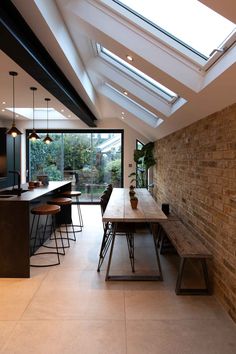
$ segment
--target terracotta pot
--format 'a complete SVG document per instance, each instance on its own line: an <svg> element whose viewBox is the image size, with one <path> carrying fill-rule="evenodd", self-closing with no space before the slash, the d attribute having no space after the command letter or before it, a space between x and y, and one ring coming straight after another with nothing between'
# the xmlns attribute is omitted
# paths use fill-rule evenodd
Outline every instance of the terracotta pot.
<svg viewBox="0 0 236 354"><path fill-rule="evenodd" d="M130 201L132 209L137 209L138 201L137 199L130 199Z"/></svg>

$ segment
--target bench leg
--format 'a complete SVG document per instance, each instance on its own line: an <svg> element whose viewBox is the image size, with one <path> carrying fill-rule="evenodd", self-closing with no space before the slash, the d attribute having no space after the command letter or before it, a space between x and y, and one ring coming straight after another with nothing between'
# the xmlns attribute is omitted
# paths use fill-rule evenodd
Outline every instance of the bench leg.
<svg viewBox="0 0 236 354"><path fill-rule="evenodd" d="M175 291L177 295L209 295L211 294L210 289L208 273L206 261L205 257L200 259L202 266L203 273L205 284L205 288L181 288L181 285L184 271L184 267L186 263L186 258L181 258L180 262L178 275L176 284L176 288Z"/></svg>
<svg viewBox="0 0 236 354"><path fill-rule="evenodd" d="M159 235L155 233L153 226L153 224L151 224L151 227L152 233L155 249L157 262L159 273L161 275L159 275L161 282L163 279L162 270L159 256L158 247L158 245L159 239L157 238L161 236L157 236ZM160 225L159 228L160 229ZM160 232L160 230L158 231Z"/></svg>

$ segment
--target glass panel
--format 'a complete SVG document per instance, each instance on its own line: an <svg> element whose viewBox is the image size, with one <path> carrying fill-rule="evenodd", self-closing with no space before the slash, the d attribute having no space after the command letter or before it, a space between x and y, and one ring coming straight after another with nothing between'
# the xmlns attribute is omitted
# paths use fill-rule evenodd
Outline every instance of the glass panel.
<svg viewBox="0 0 236 354"><path fill-rule="evenodd" d="M29 180L37 180L37 176L46 174L49 176L49 180L55 181L56 180L63 180L63 138L62 134L58 134L54 133L49 135L53 139L53 143L49 144L44 144L43 140L46 136L46 134L40 134L41 139L34 142L29 141L29 159L30 163L29 174Z"/></svg>
<svg viewBox="0 0 236 354"><path fill-rule="evenodd" d="M112 183L114 187L122 187L122 138L121 133L115 133L111 132L103 133L97 132L95 133L49 133L54 141L49 145L43 143L44 134L40 133L41 140L33 142L29 141L29 176L30 180L37 180L37 175L48 174L50 180L70 180L72 183L72 189L81 191L81 196L80 201L89 202L99 201L100 196L108 183Z"/></svg>
<svg viewBox="0 0 236 354"><path fill-rule="evenodd" d="M128 63L124 60L107 49L101 46L101 52L111 58L125 67L150 84L155 87L158 91L160 96L169 102L171 102L177 98L178 96L177 94L170 90L166 87L162 85L158 82L138 69L136 68L132 65Z"/></svg>
<svg viewBox="0 0 236 354"><path fill-rule="evenodd" d="M151 24L159 28L163 33L163 29L167 35L171 35L175 39L185 44L199 54L203 55L207 59L212 51L220 46L232 33L235 29L235 24L225 18L212 10L197 0L141 0L120 0L122 1L113 0L114 2L125 5L126 8Z"/></svg>

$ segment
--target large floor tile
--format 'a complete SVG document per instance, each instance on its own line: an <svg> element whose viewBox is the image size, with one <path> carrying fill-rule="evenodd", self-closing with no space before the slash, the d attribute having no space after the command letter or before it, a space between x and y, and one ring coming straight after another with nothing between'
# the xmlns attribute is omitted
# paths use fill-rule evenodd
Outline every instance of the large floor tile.
<svg viewBox="0 0 236 354"><path fill-rule="evenodd" d="M47 273L42 272L41 274L35 272L32 278L20 279L16 278L8 279L0 279L0 320L18 320L21 316L39 288L43 280Z"/></svg>
<svg viewBox="0 0 236 354"><path fill-rule="evenodd" d="M0 353L2 348L5 345L9 338L16 324L16 322L14 321L0 321Z"/></svg>
<svg viewBox="0 0 236 354"><path fill-rule="evenodd" d="M219 306L219 304L215 301L214 297L192 296L176 296L174 291L149 291L145 289L141 291L125 291L125 300L126 318L134 320L153 320L174 319L172 320L181 319L215 319L222 311Z"/></svg>
<svg viewBox="0 0 236 354"><path fill-rule="evenodd" d="M19 322L12 334L11 339L5 346L1 353L4 354L44 354L46 353L55 354L126 354L125 327L125 323L122 321L31 321L29 322Z"/></svg>
<svg viewBox="0 0 236 354"><path fill-rule="evenodd" d="M40 290L31 302L22 317L23 320L42 319L90 319L99 320L97 319L105 320L109 319L122 320L125 318L124 305L124 296L123 292L117 293L117 291L97 290L90 291L82 289L60 287L51 288L47 289L42 287Z"/></svg>
<svg viewBox="0 0 236 354"><path fill-rule="evenodd" d="M222 322L219 320L206 320L202 319L198 320L144 321L127 321L127 354L231 354L236 353L236 335L235 326L228 320L222 327Z"/></svg>

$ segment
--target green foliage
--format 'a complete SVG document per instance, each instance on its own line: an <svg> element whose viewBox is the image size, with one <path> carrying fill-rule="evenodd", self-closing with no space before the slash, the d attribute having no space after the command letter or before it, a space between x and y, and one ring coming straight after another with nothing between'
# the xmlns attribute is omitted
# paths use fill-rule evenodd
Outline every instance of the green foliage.
<svg viewBox="0 0 236 354"><path fill-rule="evenodd" d="M58 168L54 165L51 165L44 168L44 173L48 175L49 179L49 180L54 181L62 180L63 179L62 176L61 171L57 169Z"/></svg>
<svg viewBox="0 0 236 354"><path fill-rule="evenodd" d="M143 145L141 149L138 149L134 150L134 161L136 162L137 166L137 173L134 172L128 176L130 177L134 177L131 181L130 183L136 182L136 186L142 188L147 187L147 172L150 167L154 165L155 165L156 162L153 155L154 143L150 142L145 145Z"/></svg>
<svg viewBox="0 0 236 354"><path fill-rule="evenodd" d="M118 186L120 185L121 177L121 167L120 169L121 164L121 160L120 159L116 159L118 160L111 161L107 163L105 170L105 174L109 174L111 177L111 182L114 186Z"/></svg>
<svg viewBox="0 0 236 354"><path fill-rule="evenodd" d="M134 150L134 161L138 164L144 164L146 171L152 166L155 165L156 162L154 158L153 153L154 143L152 142L150 142L145 145L144 144L141 150Z"/></svg>

